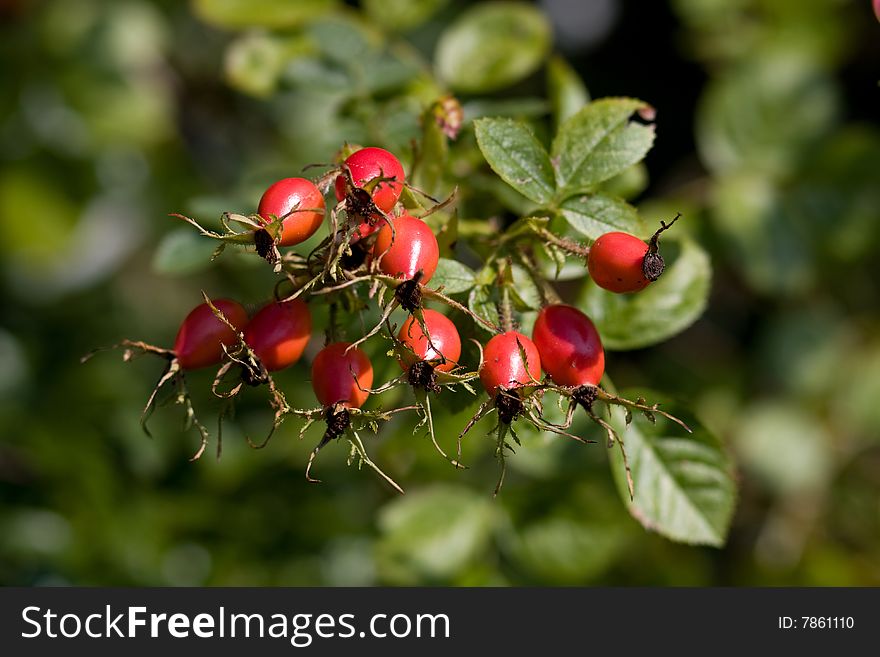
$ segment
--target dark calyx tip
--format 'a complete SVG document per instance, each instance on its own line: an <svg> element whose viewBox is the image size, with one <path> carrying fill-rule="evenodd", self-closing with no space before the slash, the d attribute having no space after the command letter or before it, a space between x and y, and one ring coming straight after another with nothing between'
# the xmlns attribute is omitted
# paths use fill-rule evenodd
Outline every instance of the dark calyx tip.
<svg viewBox="0 0 880 657"><path fill-rule="evenodd" d="M413 312L422 307L422 291L419 283L424 274L420 271L415 274L412 279L405 281L398 285L395 291L395 298L403 309L408 312Z"/></svg>
<svg viewBox="0 0 880 657"><path fill-rule="evenodd" d="M254 386L255 387L267 383L269 379L268 372L262 367L252 369L251 367L242 367L241 378L243 382L250 386Z"/></svg>
<svg viewBox="0 0 880 657"><path fill-rule="evenodd" d="M575 402L583 407L588 411L592 410L592 404L597 400L598 392L596 386L590 385L583 385L573 391L572 398Z"/></svg>
<svg viewBox="0 0 880 657"><path fill-rule="evenodd" d="M275 242L267 230L263 229L257 229L254 234L254 242L258 255L272 264L277 260L277 256L275 246Z"/></svg>
<svg viewBox="0 0 880 657"><path fill-rule="evenodd" d="M325 417L327 428L325 434L327 440L336 438L343 434L349 427L351 421L349 411L344 407L337 404L326 408Z"/></svg>
<svg viewBox="0 0 880 657"><path fill-rule="evenodd" d="M661 275L665 268L665 262L659 252L653 252L649 251L644 257L642 265L642 270L645 277L652 282L657 280Z"/></svg>
<svg viewBox="0 0 880 657"><path fill-rule="evenodd" d="M351 245L351 252L344 255L341 260L341 265L344 270L351 271L356 269L363 265L366 259L369 248L363 244L364 238Z"/></svg>
<svg viewBox="0 0 880 657"><path fill-rule="evenodd" d="M373 225L376 223L371 218L380 213L372 199L371 193L364 189L351 185L348 190L346 202L348 211L356 217Z"/></svg>
<svg viewBox="0 0 880 657"><path fill-rule="evenodd" d="M439 387L436 382L437 376L434 366L426 361L418 361L409 367L408 376L408 383L414 387L423 389L427 391L438 391Z"/></svg>
<svg viewBox="0 0 880 657"><path fill-rule="evenodd" d="M500 421L509 425L523 412L523 403L518 391L514 389L499 388L495 401L495 406L499 416Z"/></svg>

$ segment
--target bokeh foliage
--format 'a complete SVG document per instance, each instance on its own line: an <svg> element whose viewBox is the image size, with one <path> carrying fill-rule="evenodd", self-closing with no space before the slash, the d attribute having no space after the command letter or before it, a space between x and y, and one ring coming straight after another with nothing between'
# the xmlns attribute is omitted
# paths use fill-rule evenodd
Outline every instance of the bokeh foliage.
<svg viewBox="0 0 880 657"><path fill-rule="evenodd" d="M170 1L46 0L3 4L0 90L0 212L3 312L0 327L0 583L153 584L880 584L880 340L876 259L880 246L880 132L865 99L876 93L877 25L867 2L770 0L675 0L669 3L608 3L620 12L615 29L590 50L555 54L550 23L538 5L402 0L379 2L196 0L188 5ZM125 336L167 345L201 289L258 304L266 299L273 278L260 263L229 253L209 265L212 248L166 215L179 210L210 222L223 210L251 212L268 182L330 158L343 142L381 144L412 160L411 142L431 127L419 117L446 90L462 99L466 124L443 175L425 166L417 185L441 196L460 182L458 233L486 231L486 216L526 213L545 200L540 189L520 196L484 165L471 120L498 116L531 122L537 141L552 154L552 136L590 97L635 96L658 108L657 147L645 162L588 190L600 198L627 199L652 223L682 211L668 275L640 296L609 301L591 285L563 282L561 290L594 315L609 349L608 370L619 388L648 386L688 403L738 460L741 492L732 532L724 549L688 547L645 532L622 508L605 452L525 430L500 499L490 499L496 470L482 424L466 443L467 472L453 471L405 421L387 426L369 446L409 492L400 500L371 477L344 467L344 449L330 445L322 455L320 487L305 483L301 470L316 435L300 443L290 420L264 451L250 450L243 436L261 434L270 418L256 390L224 433L224 458L187 462L197 443L169 407L155 414L152 441L139 433L138 412L159 370L148 358L124 365L111 353L79 366L80 354ZM474 401L462 393L445 396L436 431L451 440L474 409ZM278 377L294 404L312 405L304 368ZM660 49L669 68L646 89L646 60ZM643 341L613 334L620 321L642 326ZM396 363L377 366L377 381L396 375ZM210 374L191 375L192 389L207 390ZM649 442L654 430L640 420L631 430ZM572 226L579 217L576 206L559 209ZM679 269L695 289L674 285ZM209 393L195 403L216 410ZM650 514L654 498L635 501Z"/></svg>

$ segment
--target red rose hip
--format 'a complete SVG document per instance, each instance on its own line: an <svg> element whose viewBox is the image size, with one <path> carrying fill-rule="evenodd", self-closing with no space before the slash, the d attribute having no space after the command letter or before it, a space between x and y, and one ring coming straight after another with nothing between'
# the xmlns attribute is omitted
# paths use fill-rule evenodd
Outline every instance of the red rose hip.
<svg viewBox="0 0 880 657"><path fill-rule="evenodd" d="M399 160L391 153L383 149L375 147L369 147L358 150L344 161L351 174L351 179L356 187L363 188L371 181L377 178L389 179L377 183L371 193L373 203L382 211L387 213L391 211L398 200L401 193L405 179L403 168ZM347 180L343 174L336 178L335 185L335 192L337 200L341 201L346 197Z"/></svg>
<svg viewBox="0 0 880 657"><path fill-rule="evenodd" d="M378 234L373 250L374 257L381 258L379 267L385 274L411 280L419 270L423 271L420 284L427 284L436 270L439 259L439 248L437 240L430 228L425 222L405 213L394 219L394 232L386 221Z"/></svg>
<svg viewBox="0 0 880 657"><path fill-rule="evenodd" d="M402 350L400 365L405 372L414 364L419 361L444 361L435 363L434 369L441 371L451 371L456 365L461 353L461 343L459 334L453 322L441 313L435 310L423 309L424 322L430 338L430 344L417 320L411 315L404 323L399 331L398 338L409 350Z"/></svg>
<svg viewBox="0 0 880 657"><path fill-rule="evenodd" d="M320 351L313 362L311 372L313 390L319 402L326 407L339 403L351 408L360 408L370 394L365 390L372 386L373 378L373 368L368 356L357 347L346 352L351 343L345 342L330 343Z"/></svg>
<svg viewBox="0 0 880 657"><path fill-rule="evenodd" d="M611 232L600 236L590 248L587 262L590 275L598 286L613 292L620 293L636 292L644 288L651 282L646 276L644 270L644 262L650 246L639 238L627 233L619 232Z"/></svg>
<svg viewBox="0 0 880 657"><path fill-rule="evenodd" d="M543 307L536 320L533 331L533 341L540 355L543 368L556 383L562 386L598 385L604 373L604 351L598 332L589 317L576 308L568 305L556 304Z"/></svg>
<svg viewBox="0 0 880 657"><path fill-rule="evenodd" d="M250 321L244 333L245 342L250 346L268 371L276 371L291 366L299 360L310 338L312 327L311 315L307 305L300 298L289 301L270 303L257 312Z"/></svg>
<svg viewBox="0 0 880 657"><path fill-rule="evenodd" d="M325 202L320 190L309 180L302 178L285 178L274 183L264 193L259 204L258 213L267 224L273 215L283 220L281 238L279 244L283 246L291 246L301 243L313 235L323 223Z"/></svg>
<svg viewBox="0 0 880 657"><path fill-rule="evenodd" d="M490 338L483 351L483 361L480 367L479 375L485 390L493 399L500 388L512 388L533 383L533 380L539 380L541 375L541 360L537 347L527 336L515 331L508 331ZM528 370L520 350L520 344L525 354Z"/></svg>
<svg viewBox="0 0 880 657"><path fill-rule="evenodd" d="M183 321L176 336L174 351L183 370L194 370L219 363L223 355L223 345L231 346L237 343L237 335L215 315L206 302L194 308ZM239 332L248 324L248 317L244 308L238 303L229 299L211 300L214 305Z"/></svg>

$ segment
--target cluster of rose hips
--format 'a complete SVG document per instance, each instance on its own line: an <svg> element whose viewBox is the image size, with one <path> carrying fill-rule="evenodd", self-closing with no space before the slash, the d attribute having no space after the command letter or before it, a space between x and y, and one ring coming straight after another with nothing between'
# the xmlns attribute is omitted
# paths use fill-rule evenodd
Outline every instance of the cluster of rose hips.
<svg viewBox="0 0 880 657"><path fill-rule="evenodd" d="M399 201L407 182L401 162L386 150L370 147L353 151L316 182L299 177L278 180L264 192L255 215L224 215L224 234L206 230L194 220L177 214L205 235L227 243L249 246L282 274L273 300L250 317L238 301L207 298L182 321L172 350L132 341L122 342L127 358L139 351L162 356L169 362L144 410L144 423L152 410L160 387L174 382L177 402L185 405L188 417L203 437L195 459L202 455L210 436L198 420L185 388L184 372L219 365L212 389L219 398L232 401L246 385L268 385L275 416L273 431L288 414L306 419L302 432L315 421L325 420L326 431L311 455L306 472L308 480L314 456L329 440L348 438L353 459L374 469L398 490L402 490L369 457L358 432L401 411L416 410L436 449L458 468L461 464L461 439L480 418L494 411L498 416L496 453L501 460L503 481L505 450L512 450L505 436L519 441L511 424L521 417L539 428L590 443L568 432L575 409L580 407L607 432L610 445L618 435L593 407L596 401L625 406L629 422L632 410L672 417L641 399L630 402L598 387L604 373L604 351L598 332L589 317L573 306L548 301L538 313L531 338L516 330L509 309L499 308L502 326L496 326L429 284L437 268L440 252L435 234L424 220L409 213ZM658 235L669 226L665 222L649 243L626 233L612 231L586 248L537 226L533 235L586 259L589 273L598 285L619 294L640 291L664 271L658 250ZM311 364L311 383L320 408L292 409L271 374L296 364L312 336L312 319L306 299L327 298L332 312L326 342ZM434 436L430 399L445 388L461 385L475 394L469 382L479 378L488 398L458 437L456 458L448 456ZM334 322L344 296L354 297L365 288L380 299L381 317L375 328L354 343L336 339ZM456 324L440 311L424 307L425 300L438 302L483 324L495 334L482 348L479 369L472 373L460 364L462 341ZM359 345L385 328L403 374L373 390L373 366ZM417 404L387 411L361 409L369 396L399 385L412 386ZM329 234L307 256L278 249L299 244L313 236L328 220L324 197L332 185L338 204L329 210ZM564 424L554 424L544 419L543 398L549 390L570 401ZM398 306L410 314L397 331L389 319ZM230 220L245 226L243 230L232 230Z"/></svg>

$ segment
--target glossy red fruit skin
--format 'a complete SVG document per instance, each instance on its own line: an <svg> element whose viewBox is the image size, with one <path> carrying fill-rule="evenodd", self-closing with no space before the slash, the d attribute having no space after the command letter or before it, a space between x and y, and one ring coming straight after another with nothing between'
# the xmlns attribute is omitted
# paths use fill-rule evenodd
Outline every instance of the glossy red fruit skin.
<svg viewBox="0 0 880 657"><path fill-rule="evenodd" d="M323 223L325 202L320 190L309 180L302 178L285 178L274 183L265 191L259 203L258 214L268 223L272 215L283 218L280 246L291 246L303 242L316 232Z"/></svg>
<svg viewBox="0 0 880 657"><path fill-rule="evenodd" d="M647 243L631 234L620 232L611 232L600 236L590 248L587 264L590 275L599 287L618 293L636 292L646 287L650 282L645 276L642 269L644 258L649 248Z"/></svg>
<svg viewBox="0 0 880 657"><path fill-rule="evenodd" d="M222 345L231 346L237 344L237 336L232 330L218 319L207 304L203 303L195 307L187 316L182 323L175 339L174 350L182 370L195 370L219 363L223 355ZM248 324L248 314L238 302L228 299L219 299L211 301L238 331L242 331Z"/></svg>
<svg viewBox="0 0 880 657"><path fill-rule="evenodd" d="M480 367L479 376L484 388L491 398L495 398L499 387L510 388L530 384L541 377L541 360L539 352L532 340L517 331L508 331L490 338L483 351L483 361ZM521 355L517 340L522 345L528 364L528 371Z"/></svg>
<svg viewBox="0 0 880 657"><path fill-rule="evenodd" d="M386 274L410 280L420 270L424 271L420 284L427 284L436 270L439 260L439 248L437 240L430 228L425 222L405 213L394 219L394 230L385 222L378 234L373 250L374 257L381 257L379 267Z"/></svg>
<svg viewBox="0 0 880 657"><path fill-rule="evenodd" d="M350 408L360 408L369 396L368 392L359 389L355 381L355 376L361 388L368 389L373 385L373 368L368 356L358 348L352 349L346 354L345 352L351 343L345 342L330 343L319 352L312 364L311 376L313 389L318 400L324 406L331 406L337 403L341 403Z"/></svg>
<svg viewBox="0 0 880 657"><path fill-rule="evenodd" d="M291 366L299 360L311 336L312 324L311 315L307 305L300 298L284 302L274 302L265 306L255 314L244 331L245 342L250 346L268 371L276 371Z"/></svg>
<svg viewBox="0 0 880 657"><path fill-rule="evenodd" d="M562 386L598 385L604 373L605 358L604 351L599 334L590 318L578 309L568 305L555 304L544 307L540 312L536 320L533 331L533 341L539 352L543 368L556 383Z"/></svg>
<svg viewBox="0 0 880 657"><path fill-rule="evenodd" d="M431 340L431 346L420 325L412 315L404 322L398 334L398 339L410 348L414 354L402 349L402 358L398 361L403 371L408 371L409 367L419 361L433 361L444 357L446 362L434 364L434 369L438 371L450 371L455 367L461 354L461 342L459 334L453 322L440 312L429 309L423 309L424 322Z"/></svg>
<svg viewBox="0 0 880 657"><path fill-rule="evenodd" d="M372 198L375 205L382 211L387 213L391 211L397 202L402 191L405 178L403 167L399 160L391 153L383 149L375 147L368 147L357 151L348 157L345 162L349 169L355 186L362 188L370 181L378 177L395 179L378 183L372 192ZM346 196L346 179L344 175L336 177L335 186L336 199L340 201Z"/></svg>

